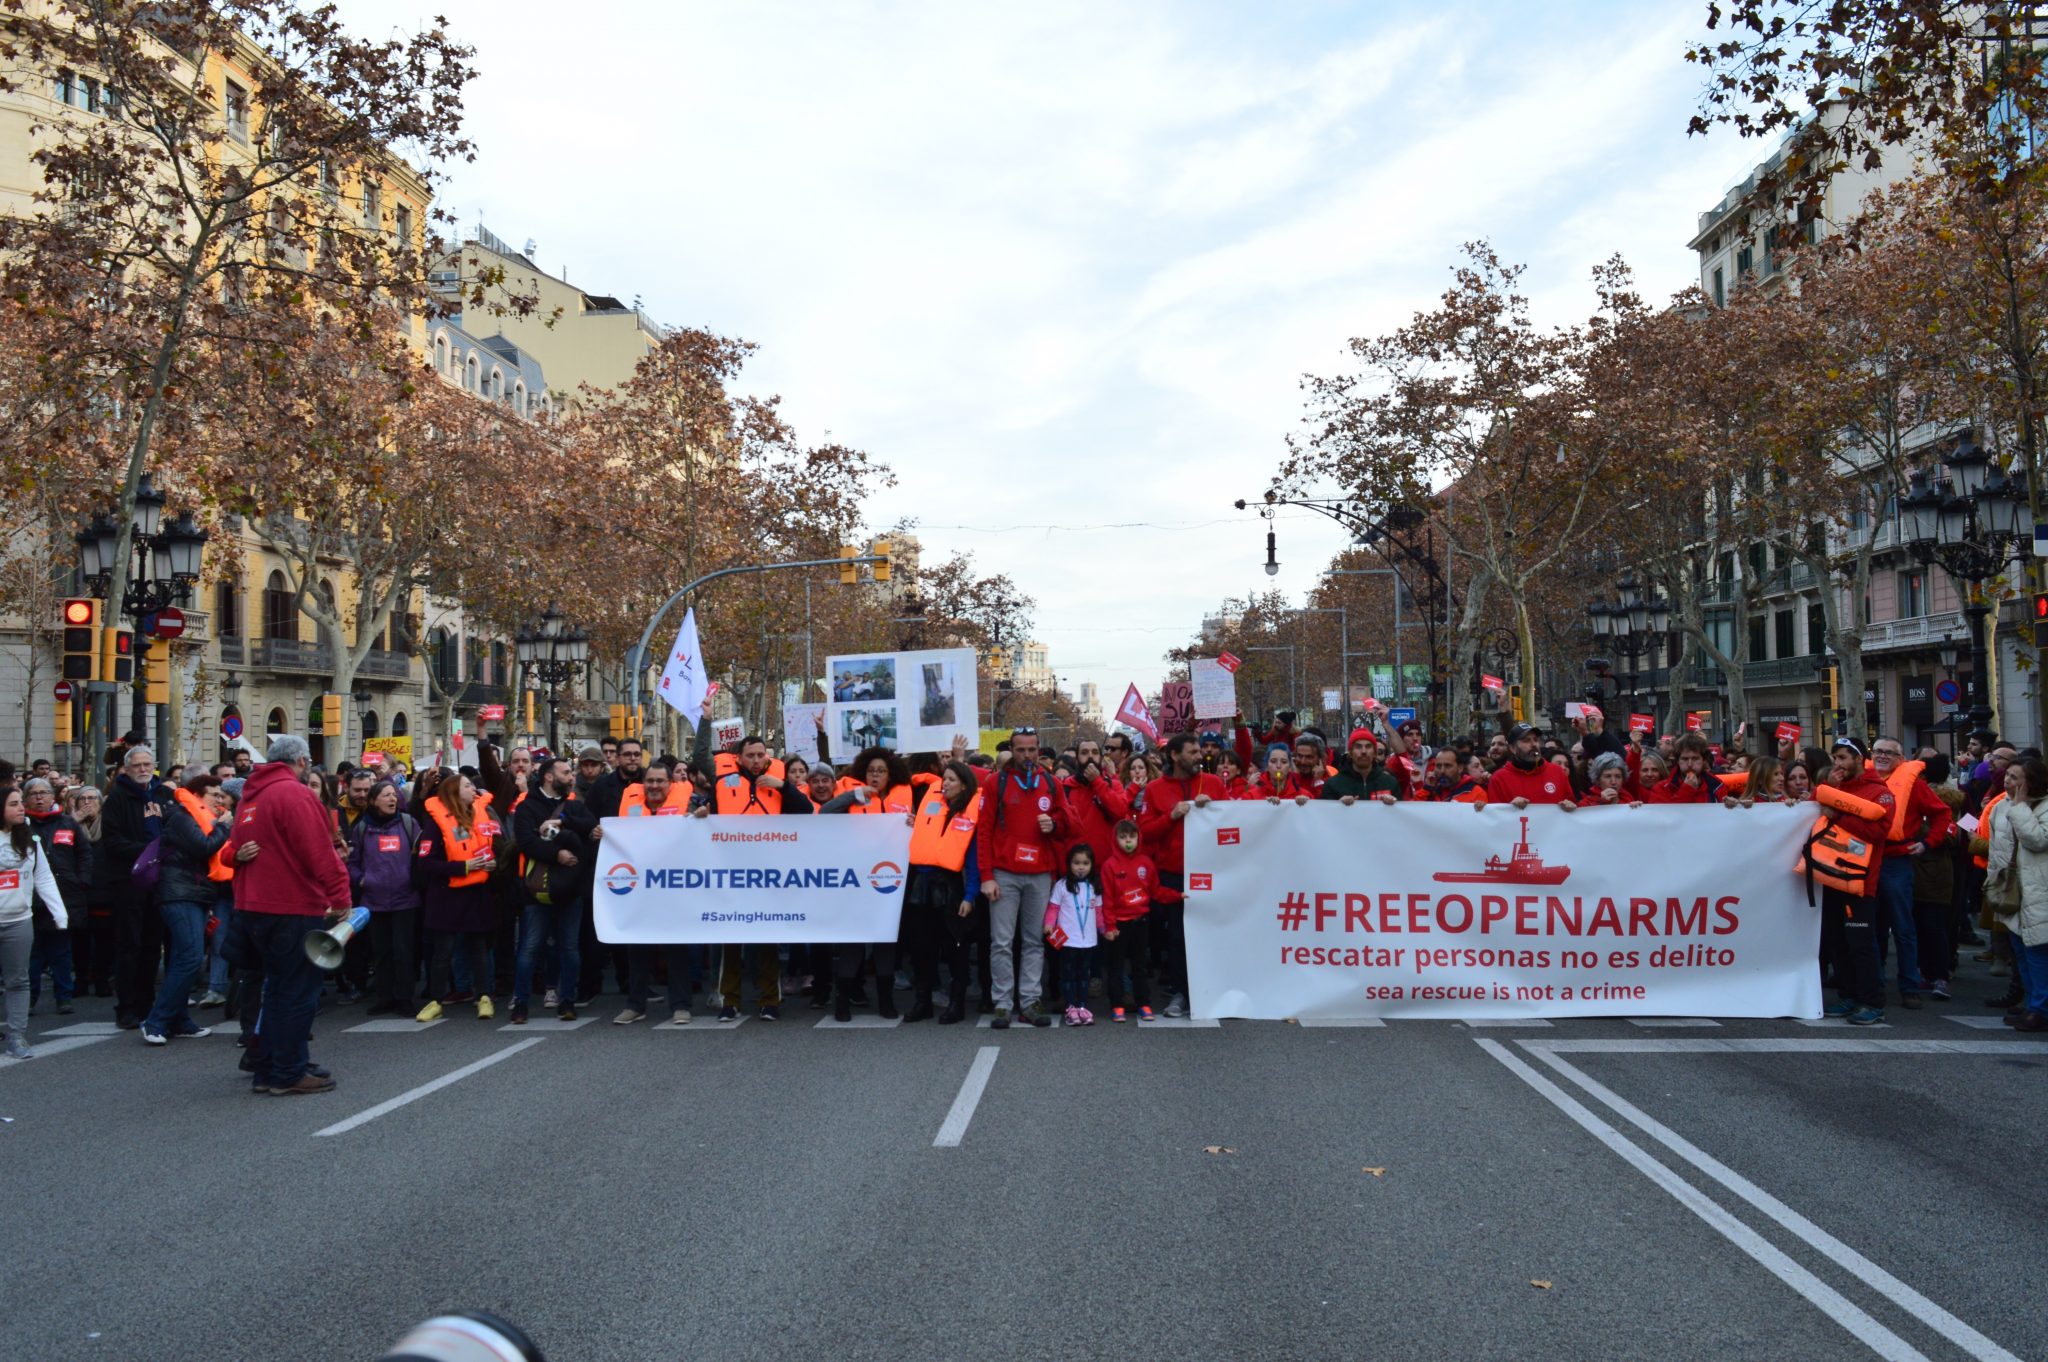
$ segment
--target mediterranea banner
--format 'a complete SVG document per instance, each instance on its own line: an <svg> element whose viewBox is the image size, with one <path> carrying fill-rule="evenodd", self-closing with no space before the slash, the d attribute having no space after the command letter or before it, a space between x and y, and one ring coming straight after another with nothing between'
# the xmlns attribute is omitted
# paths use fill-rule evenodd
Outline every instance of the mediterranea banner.
<svg viewBox="0 0 2048 1362"><path fill-rule="evenodd" d="M1281 805L1248 801L1195 809L1186 820L1187 949L1193 1014L1204 1018L1498 1018L1575 1016L1818 1017L1818 915L1795 868L1815 813L1810 807L1591 809L1433 804Z"/></svg>
<svg viewBox="0 0 2048 1362"><path fill-rule="evenodd" d="M909 828L902 818L783 816L607 818L603 821L594 894L594 921L599 939L610 944L861 942L897 940L908 858Z"/></svg>

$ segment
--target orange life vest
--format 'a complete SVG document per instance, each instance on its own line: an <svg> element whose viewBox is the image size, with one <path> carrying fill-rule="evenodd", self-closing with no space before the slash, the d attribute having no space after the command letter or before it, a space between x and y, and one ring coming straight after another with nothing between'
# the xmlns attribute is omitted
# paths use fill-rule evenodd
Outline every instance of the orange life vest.
<svg viewBox="0 0 2048 1362"><path fill-rule="evenodd" d="M452 862L465 862L474 857L491 853L493 840L498 831L498 824L487 817L493 797L487 792L478 792L473 806L471 827L465 833L437 795L429 797L424 804L425 811L433 820L441 832L446 858ZM487 882L489 872L479 869L452 878L449 882L451 888L466 887Z"/></svg>
<svg viewBox="0 0 2048 1362"><path fill-rule="evenodd" d="M1888 838L1895 843L1907 840L1907 822L1912 791L1924 768L1925 763L1916 760L1900 762L1883 781L1894 797Z"/></svg>
<svg viewBox="0 0 2048 1362"><path fill-rule="evenodd" d="M909 815L916 806L915 792L911 786L896 786L883 793L880 798L852 806L847 812L853 814L876 814L891 813L899 815Z"/></svg>
<svg viewBox="0 0 2048 1362"><path fill-rule="evenodd" d="M216 824L216 814L206 804L203 798L194 795L181 787L174 791L177 800L195 820L203 836L211 836ZM208 879L216 884L231 881L234 867L228 856L227 846L223 845L211 858L208 865Z"/></svg>
<svg viewBox="0 0 2048 1362"><path fill-rule="evenodd" d="M727 816L751 814L778 815L782 812L782 794L780 790L763 789L758 783L758 778L750 779L740 770L738 757L722 753L714 758L715 779L713 788L715 809L718 814ZM781 779L785 776L783 762L771 760L764 775Z"/></svg>
<svg viewBox="0 0 2048 1362"><path fill-rule="evenodd" d="M956 872L962 871L970 847L976 834L977 822L982 805L982 796L978 793L972 796L960 815L952 816L943 797L935 788L928 794L916 813L913 823L909 855L911 864L931 866Z"/></svg>
<svg viewBox="0 0 2048 1362"><path fill-rule="evenodd" d="M685 815L689 812L690 787L684 783L672 781L661 805L653 811L656 815ZM625 787L618 812L620 817L633 817L648 816L649 812L643 785L636 784Z"/></svg>
<svg viewBox="0 0 2048 1362"><path fill-rule="evenodd" d="M1810 904L1815 901L1815 884L1860 897L1869 894L1869 882L1879 849L1836 823L1832 812L1822 814L1813 825L1796 871L1806 876ZM1883 807L1825 784L1814 787L1815 800L1826 808L1865 817L1881 811Z"/></svg>
<svg viewBox="0 0 2048 1362"><path fill-rule="evenodd" d="M1975 836L1982 837L1988 842L1991 832L1993 809L2007 798L2007 792L2001 788L1984 803L1980 812ZM1978 869L1988 869L1988 854L1986 855L1973 855L1972 860Z"/></svg>

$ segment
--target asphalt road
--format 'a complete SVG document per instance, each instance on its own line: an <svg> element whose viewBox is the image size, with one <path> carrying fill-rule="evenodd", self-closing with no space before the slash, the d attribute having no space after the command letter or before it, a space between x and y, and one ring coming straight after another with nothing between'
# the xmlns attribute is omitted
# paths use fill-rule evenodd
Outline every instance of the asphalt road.
<svg viewBox="0 0 2048 1362"><path fill-rule="evenodd" d="M324 1097L251 1096L226 1035L148 1050L130 1033L58 1048L47 1033L108 1018L102 1002L34 1021L43 1056L0 1069L7 1267L0 1275L0 1358L369 1360L416 1320L448 1308L488 1308L523 1324L553 1362L701 1358L1447 1358L1451 1359L2048 1358L2048 1202L2037 1151L2048 1044L1950 1019L1987 1016L1981 975L1958 1000L1869 1031L1771 1021L1664 1027L1603 1020L1483 1028L1438 1021L1355 1028L1261 1023L1003 1033L969 1027L822 1028L799 1006L781 1023L614 1028L605 1017L565 1033L454 1017L419 1033L359 1033L360 1008L324 1010L314 1051L341 1085Z"/></svg>

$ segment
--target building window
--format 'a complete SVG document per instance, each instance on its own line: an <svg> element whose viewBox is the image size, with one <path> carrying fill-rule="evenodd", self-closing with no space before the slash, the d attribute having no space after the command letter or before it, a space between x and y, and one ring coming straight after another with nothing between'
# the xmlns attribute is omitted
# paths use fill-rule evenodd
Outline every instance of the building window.
<svg viewBox="0 0 2048 1362"><path fill-rule="evenodd" d="M1812 654L1821 654L1827 651L1827 629L1824 605L1817 600L1809 604L1807 610L1807 653Z"/></svg>
<svg viewBox="0 0 2048 1362"><path fill-rule="evenodd" d="M448 372L450 360L449 348L445 334L436 336L434 350L436 371L445 376Z"/></svg>
<svg viewBox="0 0 2048 1362"><path fill-rule="evenodd" d="M214 620L213 624L215 636L221 638L237 638L241 636L241 627L238 593L233 582L224 580L216 585Z"/></svg>
<svg viewBox="0 0 2048 1362"><path fill-rule="evenodd" d="M1898 574L1897 585L1898 604L1897 615L1901 619L1922 617L1927 613L1926 576L1925 571L1905 571Z"/></svg>
<svg viewBox="0 0 2048 1362"><path fill-rule="evenodd" d="M1794 657L1797 651L1795 639L1795 619L1794 612L1788 608L1775 612L1774 624L1776 656L1782 658Z"/></svg>
<svg viewBox="0 0 2048 1362"><path fill-rule="evenodd" d="M52 96L58 103L68 106L74 102L74 93L77 87L77 77L70 70L60 69L56 74L53 81Z"/></svg>
<svg viewBox="0 0 2048 1362"><path fill-rule="evenodd" d="M249 140L250 122L249 92L231 79L225 82L224 111L228 133L245 144Z"/></svg>
<svg viewBox="0 0 2048 1362"><path fill-rule="evenodd" d="M459 682L457 643L454 634L444 629L436 628L429 637L429 659L435 681L444 691L450 690Z"/></svg>
<svg viewBox="0 0 2048 1362"><path fill-rule="evenodd" d="M481 683L484 679L484 653L476 636L470 635L465 640L465 656L466 664L465 679Z"/></svg>
<svg viewBox="0 0 2048 1362"><path fill-rule="evenodd" d="M287 587L283 573L274 570L269 576L263 596L264 634L265 639L298 641L297 609L293 594Z"/></svg>
<svg viewBox="0 0 2048 1362"><path fill-rule="evenodd" d="M376 181L365 178L364 182L363 197L363 216L366 227L373 231L380 229L382 224L381 201L381 187Z"/></svg>
<svg viewBox="0 0 2048 1362"><path fill-rule="evenodd" d="M361 719L362 737L367 740L376 738L380 736L380 728L379 717L375 710L368 710L362 714Z"/></svg>
<svg viewBox="0 0 2048 1362"><path fill-rule="evenodd" d="M391 737L401 737L409 735L409 721L407 715L402 711L393 716L391 723Z"/></svg>
<svg viewBox="0 0 2048 1362"><path fill-rule="evenodd" d="M1748 646L1747 661L1756 661L1766 659L1766 621L1760 613L1752 617L1748 623Z"/></svg>
<svg viewBox="0 0 2048 1362"><path fill-rule="evenodd" d="M1716 306L1726 306L1724 268L1716 266L1712 274L1712 297Z"/></svg>
<svg viewBox="0 0 2048 1362"><path fill-rule="evenodd" d="M522 380L514 383L513 389L512 404L516 414L523 417L527 414L528 406L526 390Z"/></svg>
<svg viewBox="0 0 2048 1362"><path fill-rule="evenodd" d="M287 727L287 720L285 711L281 708L274 708L269 712L266 722L266 733L273 736L285 732Z"/></svg>
<svg viewBox="0 0 2048 1362"><path fill-rule="evenodd" d="M394 209L395 234L399 249L411 249L413 234L413 215L409 206L401 204Z"/></svg>
<svg viewBox="0 0 2048 1362"><path fill-rule="evenodd" d="M1753 275L1753 267L1754 259L1753 248L1746 244L1738 250L1736 258L1736 271L1738 279L1750 279Z"/></svg>
<svg viewBox="0 0 2048 1362"><path fill-rule="evenodd" d="M464 368L463 387L465 391L474 392L478 391L480 370L480 365L476 356L472 353L466 360Z"/></svg>

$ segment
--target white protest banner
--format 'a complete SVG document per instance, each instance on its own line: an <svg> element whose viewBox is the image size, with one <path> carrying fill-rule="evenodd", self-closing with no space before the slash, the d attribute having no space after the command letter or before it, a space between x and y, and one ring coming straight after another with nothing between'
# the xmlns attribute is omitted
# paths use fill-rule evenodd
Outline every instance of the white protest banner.
<svg viewBox="0 0 2048 1362"><path fill-rule="evenodd" d="M786 704L783 711L784 756L801 755L808 763L815 764L821 759L817 744L819 730L817 719L827 711L824 704Z"/></svg>
<svg viewBox="0 0 2048 1362"><path fill-rule="evenodd" d="M1194 718L1231 718L1237 711L1234 669L1225 665L1221 659L1195 659L1190 662L1190 680L1193 696Z"/></svg>
<svg viewBox="0 0 2048 1362"><path fill-rule="evenodd" d="M972 648L904 652L834 656L827 659L828 730L832 750L846 758L867 747L880 746L903 752L949 752L954 736L975 731L979 725L976 656Z"/></svg>
<svg viewBox="0 0 2048 1362"><path fill-rule="evenodd" d="M665 663L656 691L663 700L694 724L707 694L708 675L702 656L693 606L686 613L675 642Z"/></svg>
<svg viewBox="0 0 2048 1362"><path fill-rule="evenodd" d="M1194 1015L1207 1018L1377 1017L1494 1018L1572 1016L1819 1017L1821 1001L1817 956L1820 917L1794 869L1813 818L1811 810L1784 806L1586 809L1439 804L1278 806L1235 801L1195 810L1186 821L1186 938Z"/></svg>
<svg viewBox="0 0 2048 1362"><path fill-rule="evenodd" d="M784 815L748 817L604 818L596 881L594 920L599 939L608 944L658 944L894 941L898 932L911 829L897 818L826 818Z"/></svg>

